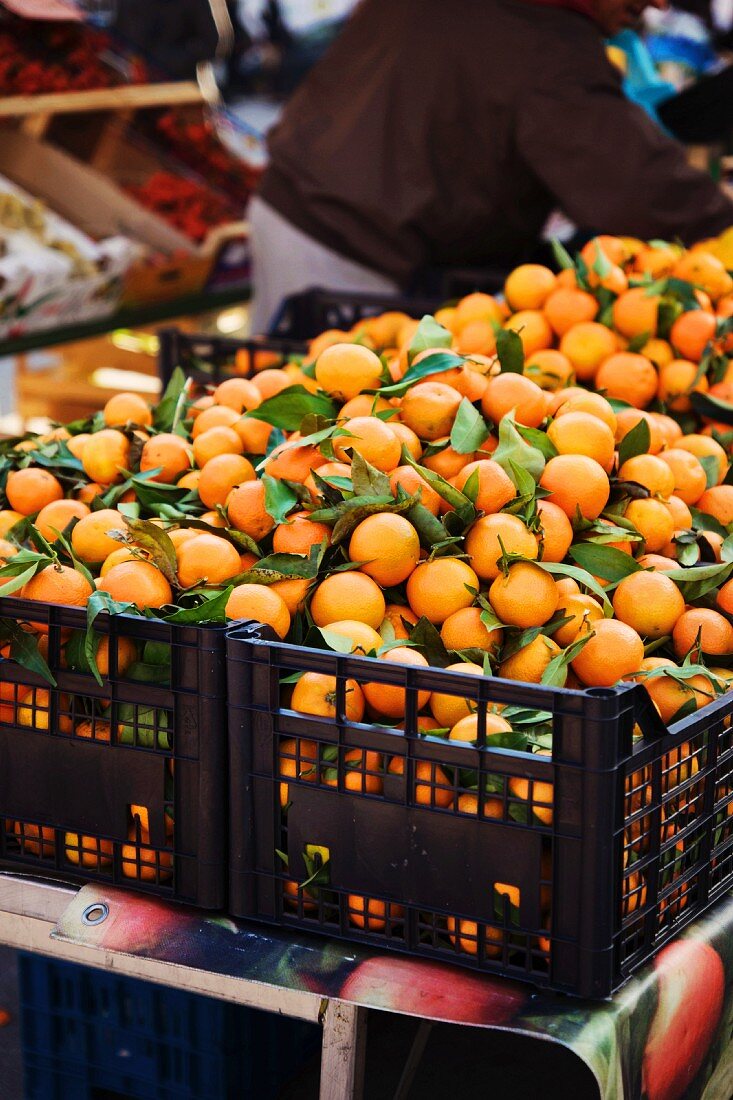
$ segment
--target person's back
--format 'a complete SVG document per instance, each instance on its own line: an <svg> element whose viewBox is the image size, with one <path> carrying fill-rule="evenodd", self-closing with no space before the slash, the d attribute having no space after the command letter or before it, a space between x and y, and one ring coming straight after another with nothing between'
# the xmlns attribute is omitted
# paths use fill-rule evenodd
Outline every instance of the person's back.
<svg viewBox="0 0 733 1100"><path fill-rule="evenodd" d="M261 188L262 198L302 231L341 254L404 282L423 264L513 262L522 258L555 204L589 230L691 238L733 221L733 208L715 186L687 168L681 151L623 97L618 75L606 57L601 30L585 15L515 0L362 0L336 43L298 91L270 139L271 165ZM698 202L689 204L680 191L694 180Z"/></svg>

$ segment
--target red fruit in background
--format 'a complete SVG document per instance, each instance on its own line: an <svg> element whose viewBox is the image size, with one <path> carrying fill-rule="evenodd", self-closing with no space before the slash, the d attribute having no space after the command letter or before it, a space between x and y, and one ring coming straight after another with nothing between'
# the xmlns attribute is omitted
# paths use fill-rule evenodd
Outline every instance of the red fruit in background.
<svg viewBox="0 0 733 1100"><path fill-rule="evenodd" d="M683 939L672 943L661 950L654 963L658 987L658 1005L650 1027L642 1067L643 1091L648 1100L680 1100L703 1064L719 1023L724 1002L725 976L722 960L713 947L703 941Z"/></svg>
<svg viewBox="0 0 733 1100"><path fill-rule="evenodd" d="M376 957L365 960L346 980L338 993L340 999L379 1008L450 1022L501 1026L509 1024L527 1002L533 990L504 980L496 980L488 976L478 976L447 966L396 957Z"/></svg>

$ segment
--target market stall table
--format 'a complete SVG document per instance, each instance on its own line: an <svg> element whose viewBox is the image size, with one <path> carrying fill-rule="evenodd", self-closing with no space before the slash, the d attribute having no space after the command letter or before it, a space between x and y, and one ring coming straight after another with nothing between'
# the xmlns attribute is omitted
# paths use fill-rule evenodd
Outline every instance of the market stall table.
<svg viewBox="0 0 733 1100"><path fill-rule="evenodd" d="M656 963L631 982L611 1001L594 1004L535 991L532 987L462 970L241 922L95 884L80 889L6 873L0 876L0 943L317 1023L323 1025L320 1100L351 1100L362 1094L367 1015L373 1009L420 1018L423 1022L406 1063L397 1095L405 1097L434 1023L445 1022L502 1031L563 1046L591 1070L600 1100L624 1100L645 1095L650 1100L729 1100L733 1090L733 898L722 903L661 952ZM533 1043L533 1058L538 1080L542 1074L542 1043Z"/></svg>

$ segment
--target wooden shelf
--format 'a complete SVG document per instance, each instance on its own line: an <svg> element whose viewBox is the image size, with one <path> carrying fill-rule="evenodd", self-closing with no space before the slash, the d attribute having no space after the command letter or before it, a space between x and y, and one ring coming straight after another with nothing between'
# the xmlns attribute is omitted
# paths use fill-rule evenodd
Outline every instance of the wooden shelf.
<svg viewBox="0 0 733 1100"><path fill-rule="evenodd" d="M183 105L203 102L203 98L198 85L194 81L125 85L112 88L5 97L0 99L0 118L20 118L36 115L47 115L82 112L132 110L149 107Z"/></svg>

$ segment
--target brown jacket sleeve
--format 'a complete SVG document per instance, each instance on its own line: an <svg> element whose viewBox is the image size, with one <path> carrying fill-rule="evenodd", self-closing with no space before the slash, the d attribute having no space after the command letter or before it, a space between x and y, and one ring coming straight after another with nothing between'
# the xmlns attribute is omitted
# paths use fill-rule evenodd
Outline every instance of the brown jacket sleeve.
<svg viewBox="0 0 733 1100"><path fill-rule="evenodd" d="M688 244L719 233L733 224L733 203L708 175L688 165L683 147L665 135L644 111L625 97L618 74L607 59L600 39L586 43L586 48L563 56L562 48L551 58L538 59L533 71L539 74L518 102L517 137L520 155L567 215L582 229L649 238L680 239ZM588 34L595 34L589 23Z"/></svg>

